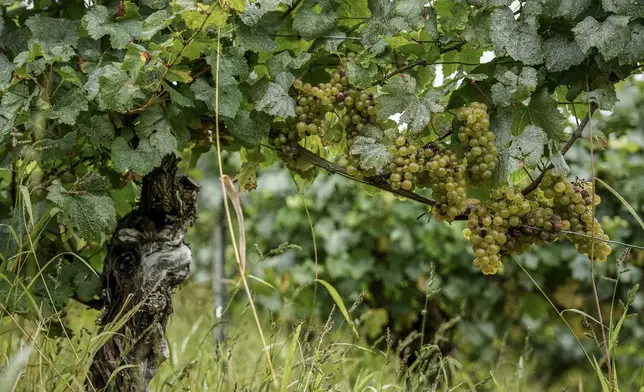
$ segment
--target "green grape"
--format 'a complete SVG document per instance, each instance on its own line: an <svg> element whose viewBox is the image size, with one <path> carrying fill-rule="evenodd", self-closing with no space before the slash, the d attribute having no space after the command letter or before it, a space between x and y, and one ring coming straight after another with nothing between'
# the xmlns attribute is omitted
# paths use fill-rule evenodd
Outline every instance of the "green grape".
<svg viewBox="0 0 644 392"><path fill-rule="evenodd" d="M464 126L460 127L458 131L458 137L466 152L465 155L467 163L467 173L473 183L475 183L492 178L493 174L498 162L498 152L494 142L494 134L489 131L489 119L487 113L487 108L485 104L475 102L458 109L456 116L459 121L465 122Z"/></svg>

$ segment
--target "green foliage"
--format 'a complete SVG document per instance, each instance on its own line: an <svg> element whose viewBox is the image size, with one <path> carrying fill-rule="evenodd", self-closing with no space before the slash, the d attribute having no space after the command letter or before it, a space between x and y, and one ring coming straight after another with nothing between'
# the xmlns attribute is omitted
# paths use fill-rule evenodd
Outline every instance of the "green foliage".
<svg viewBox="0 0 644 392"><path fill-rule="evenodd" d="M116 218L113 201L106 193L111 187L109 183L105 178L95 174L91 174L77 181L69 190L60 185L55 184L48 187L48 198L60 208L59 221L66 226L68 230L75 230L80 237L92 241L100 241L102 233L111 231L116 225Z"/></svg>
<svg viewBox="0 0 644 392"><path fill-rule="evenodd" d="M304 121L308 131L295 144L333 163L351 167L360 180L381 187L391 175L393 159L402 158L401 171L412 152L392 156L394 137L384 137L385 131L398 134L390 117L398 114L402 132L421 148L459 125L451 110L473 102L485 102L491 116L491 127L500 156L495 179L486 184L472 184L471 194L484 195L491 186L508 183L522 188L550 162L557 174L576 171L561 152L569 136L564 130L567 115L583 116L587 110L560 101L594 103L608 111L617 103L614 84L639 71L644 57L643 7L638 2L615 0L538 1L521 3L519 9L509 0L434 1L416 0L302 0L229 1L141 0L92 4L76 1L1 2L0 11L0 190L2 221L18 233L2 256L20 275L33 276L35 271L22 270L24 258L44 241L57 253L87 251L100 271L102 246L116 225L117 216L135 203L140 177L159 166L164 155L178 152L193 160L211 147L214 127L219 127L225 151L241 151L244 169L239 178L244 190L255 187L255 168L268 166L280 159L309 182L318 174L312 163L293 149L274 153L275 131ZM424 266L380 269L373 254L357 246L362 238L339 235L332 224L319 230L327 238L331 279L347 275L357 280L371 273L401 284L425 274ZM333 108L320 115L318 108L298 109L296 82L325 90L340 89L314 104ZM74 277L74 288L62 288L52 303L62 306L70 295L88 299L99 283ZM448 149L459 154L449 166L468 168L464 158L473 148L453 137ZM415 255L408 228L390 238L405 250L397 263ZM349 88L361 99L362 110L343 104ZM16 194L21 185L31 197L29 209ZM32 228L20 228L24 212L30 210ZM468 284L461 281L444 291L453 296ZM597 170L616 177L614 161ZM480 55L494 50L495 59L480 65ZM435 77L438 65L443 66L443 86ZM344 73L331 83L330 73L339 69ZM641 185L634 184L627 192L640 195ZM379 215L370 225L377 226L387 218ZM110 195L124 196L115 205ZM411 212L399 221L413 221ZM453 229L432 225L436 231Z"/></svg>

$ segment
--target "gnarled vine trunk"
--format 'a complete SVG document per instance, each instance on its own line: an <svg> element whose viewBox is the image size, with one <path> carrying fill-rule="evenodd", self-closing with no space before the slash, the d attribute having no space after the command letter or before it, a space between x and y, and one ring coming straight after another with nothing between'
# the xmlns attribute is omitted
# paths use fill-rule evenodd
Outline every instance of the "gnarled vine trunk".
<svg viewBox="0 0 644 392"><path fill-rule="evenodd" d="M109 245L103 273L105 310L99 322L103 329L111 331L120 320L128 320L97 352L90 367L87 389L99 391L104 389L118 391L147 391L149 383L156 373L159 365L168 358L168 348L164 333L172 308L172 290L188 277L191 258L191 251L184 241L185 229L194 223L198 188L189 178L176 176L178 158L172 155L164 158L162 165L144 177L140 204L120 221Z"/></svg>

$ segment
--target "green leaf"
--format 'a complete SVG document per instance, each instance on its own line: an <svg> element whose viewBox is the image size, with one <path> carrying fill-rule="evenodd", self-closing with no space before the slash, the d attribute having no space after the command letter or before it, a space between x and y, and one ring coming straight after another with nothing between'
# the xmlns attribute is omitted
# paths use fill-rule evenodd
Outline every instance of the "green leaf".
<svg viewBox="0 0 644 392"><path fill-rule="evenodd" d="M318 12L314 11L315 0L306 0L298 9L295 14L293 21L293 30L301 34L304 39L311 40L318 38L328 31L335 27L337 16L333 11L322 11Z"/></svg>
<svg viewBox="0 0 644 392"><path fill-rule="evenodd" d="M285 4L290 6L292 4L292 0L258 0L254 1L247 1L245 9L239 16L243 23L249 26L255 26L267 12L275 11L280 4Z"/></svg>
<svg viewBox="0 0 644 392"><path fill-rule="evenodd" d="M282 118L295 117L295 102L293 98L289 96L288 91L289 86L292 84L293 78L290 74L290 83L287 84L287 73L282 73L275 78L276 82L268 82L261 97L256 103L256 110L263 111L273 116Z"/></svg>
<svg viewBox="0 0 644 392"><path fill-rule="evenodd" d="M234 118L240 106L243 97L235 79L231 77L224 77L220 75L219 84L219 114L227 117ZM191 84L191 89L195 95L195 98L206 103L209 109L214 112L215 110L215 89L209 85L205 79L201 78Z"/></svg>
<svg viewBox="0 0 644 392"><path fill-rule="evenodd" d="M537 72L534 68L526 66L522 67L520 74L516 67L509 69L502 65L496 67L495 76L498 82L491 87L491 98L493 103L498 106L509 106L516 100L521 101L525 99L536 89L538 82Z"/></svg>
<svg viewBox="0 0 644 392"><path fill-rule="evenodd" d="M14 68L13 64L4 54L0 53L0 92L4 90L9 86L11 81Z"/></svg>
<svg viewBox="0 0 644 392"><path fill-rule="evenodd" d="M611 110L614 106L618 99L616 93L615 88L612 84L610 85L598 88L589 92L583 92L581 95L582 102L586 103L593 102L598 105L599 109L606 110Z"/></svg>
<svg viewBox="0 0 644 392"><path fill-rule="evenodd" d="M417 134L423 131L430 121L432 112L443 112L442 95L439 91L433 90L420 99L416 94L416 80L407 74L401 74L394 77L383 87L383 91L387 94L379 97L378 106L378 115L381 120L385 120L394 114L401 113L400 122L408 123L408 132L413 135Z"/></svg>
<svg viewBox="0 0 644 392"><path fill-rule="evenodd" d="M103 67L98 68L91 73L85 85L88 95L89 100L96 99L101 110L106 111L114 111L122 113L126 113L134 107L135 102L139 99L144 99L145 95L141 92L139 86L135 85L127 73L116 66L114 62Z"/></svg>
<svg viewBox="0 0 644 392"><path fill-rule="evenodd" d="M497 55L501 53L506 53L515 60L520 61L527 65L536 65L543 62L544 56L541 39L536 30L536 26L516 20L511 9L506 7L495 9L490 16L490 37Z"/></svg>
<svg viewBox="0 0 644 392"><path fill-rule="evenodd" d="M83 85L76 71L70 66L66 65L56 69L56 73L61 77L63 81L68 82L78 87L82 87Z"/></svg>
<svg viewBox="0 0 644 392"><path fill-rule="evenodd" d="M80 112L89 110L88 103L82 88L74 87L64 91L59 91L53 97L53 106L47 113L47 117L51 119L56 119L61 123L72 125L75 124Z"/></svg>
<svg viewBox="0 0 644 392"><path fill-rule="evenodd" d="M555 34L544 41L543 46L544 51L546 68L551 72L557 72L564 71L573 66L581 64L584 60L585 56L575 41L569 41L563 34Z"/></svg>
<svg viewBox="0 0 644 392"><path fill-rule="evenodd" d="M30 93L27 85L21 83L10 87L4 94L1 101L2 117L13 120L20 113L29 107L30 97Z"/></svg>
<svg viewBox="0 0 644 392"><path fill-rule="evenodd" d="M154 147L164 156L175 151L178 145L177 140L172 133L172 125L166 119L162 105L155 105L145 110L135 122L135 129L137 136L141 139L149 139L150 145Z"/></svg>
<svg viewBox="0 0 644 392"><path fill-rule="evenodd" d="M347 62L347 78L353 85L364 88L367 88L372 86L378 73L378 69L376 65L368 59L362 61L355 59Z"/></svg>
<svg viewBox="0 0 644 392"><path fill-rule="evenodd" d="M544 147L548 141L548 135L540 128L531 124L526 126L522 133L518 136L512 139L510 146L510 156L515 159L519 159L523 161L525 166L530 167L535 167L539 164L541 159L544 154Z"/></svg>
<svg viewBox="0 0 644 392"><path fill-rule="evenodd" d="M252 28L244 25L240 25L237 30L236 38L237 38L239 46L245 50L250 50L256 52L270 52L275 49L276 46L269 32L263 27L258 25Z"/></svg>
<svg viewBox="0 0 644 392"><path fill-rule="evenodd" d="M379 140L370 137L362 136L357 136L353 141L351 145L350 152L353 155L358 155L360 159L360 166L366 170L374 170L378 173L382 172L385 167L391 162L391 157L386 146Z"/></svg>
<svg viewBox="0 0 644 392"><path fill-rule="evenodd" d="M169 2L168 0L140 0L141 3L146 6L155 9L162 9L167 7Z"/></svg>
<svg viewBox="0 0 644 392"><path fill-rule="evenodd" d="M141 35L143 25L141 21L132 19L124 19L114 23L111 22L111 17L107 8L101 5L97 5L89 9L89 10L83 18L83 25L92 39L97 40L106 35L110 35L110 42L113 48L118 49L125 49L128 43L137 38Z"/></svg>
<svg viewBox="0 0 644 392"><path fill-rule="evenodd" d="M311 53L303 53L298 56L294 58L290 55L288 51L284 51L277 54L269 59L267 65L269 69L270 75L273 77L280 73L297 69L301 68L311 57Z"/></svg>
<svg viewBox="0 0 644 392"><path fill-rule="evenodd" d="M604 22L599 22L590 15L572 29L576 41L583 53L589 54L592 48L596 48L604 59L608 60L619 57L624 50L627 42L630 42L631 34L628 24L630 18L628 16L616 15L609 15Z"/></svg>
<svg viewBox="0 0 644 392"><path fill-rule="evenodd" d="M171 20L166 10L162 10L154 12L150 15L143 21L141 34L140 39L144 41L148 41L152 39L158 32L169 26Z"/></svg>
<svg viewBox="0 0 644 392"><path fill-rule="evenodd" d="M29 42L38 44L44 50L50 52L53 48L63 46L76 47L79 41L79 37L76 31L79 25L76 21L69 20L61 18L51 18L40 15L36 15L28 19L26 23L32 34Z"/></svg>
<svg viewBox="0 0 644 392"><path fill-rule="evenodd" d="M486 8L493 7L506 7L511 5L512 1L513 0L467 0L467 3L473 5L482 7Z"/></svg>
<svg viewBox="0 0 644 392"><path fill-rule="evenodd" d="M341 297L335 288L329 283L325 281L320 279L316 279L315 281L321 283L327 290L333 299L347 322L352 329L356 336L358 337L359 335L344 304Z"/></svg>
<svg viewBox="0 0 644 392"><path fill-rule="evenodd" d="M173 88L165 82L163 84L164 89L168 92L172 101L173 102L182 107L194 107L194 103L191 99L186 97Z"/></svg>
<svg viewBox="0 0 644 392"><path fill-rule="evenodd" d="M89 121L87 121L81 129L86 135L93 147L98 150L110 147L115 134L114 127L112 123L105 116L99 115L93 115Z"/></svg>
<svg viewBox="0 0 644 392"><path fill-rule="evenodd" d="M241 80L245 79L249 73L249 69L248 64L243 52L238 48L226 48L220 56L219 63L219 73L221 78L231 78L237 76L241 78ZM213 51L212 54L206 57L206 62L214 69L216 69L216 59L217 51Z"/></svg>
<svg viewBox="0 0 644 392"><path fill-rule="evenodd" d="M640 24L633 24L631 27L631 37L625 48L625 56L620 58L620 63L634 63L641 62L644 58L644 26Z"/></svg>
<svg viewBox="0 0 644 392"><path fill-rule="evenodd" d="M602 0L602 4L605 11L610 12L621 15L626 15L637 18L644 18L644 2L637 0Z"/></svg>
<svg viewBox="0 0 644 392"><path fill-rule="evenodd" d="M280 392L287 392L290 381L290 377L292 370L295 358L298 345L298 340L303 324L299 323L294 334L290 345L287 354L282 380L280 388Z"/></svg>
<svg viewBox="0 0 644 392"><path fill-rule="evenodd" d="M140 141L136 149L132 149L129 144L127 139L123 137L118 137L112 141L111 152L111 157L114 170L120 173L132 171L140 175L145 175L161 164L162 157L158 150L151 145L150 141L145 139Z"/></svg>
<svg viewBox="0 0 644 392"><path fill-rule="evenodd" d="M556 176L567 176L570 171L570 169L563 156L560 152L555 154L551 155L550 159L553 166L552 173Z"/></svg>
<svg viewBox="0 0 644 392"><path fill-rule="evenodd" d="M565 122L565 118L558 109L557 103L549 95L546 87L542 87L533 93L527 106L521 104L520 107L513 109L512 134L516 135L520 135L527 126L532 124L542 129L547 134L550 139L558 141L565 140L565 134L563 131Z"/></svg>
<svg viewBox="0 0 644 392"><path fill-rule="evenodd" d="M60 223L75 231L78 236L88 241L100 242L103 234L108 233L116 227L116 218L113 200L105 194L111 188L108 179L93 173L78 181L69 191L57 183L46 188L48 192L47 199L55 203L61 211L58 217Z"/></svg>
<svg viewBox="0 0 644 392"><path fill-rule="evenodd" d="M264 113L255 111L251 112L244 110L240 110L234 119L226 124L229 132L238 142L242 143L245 147L250 148L257 146L263 138L267 136L270 128L270 117Z"/></svg>

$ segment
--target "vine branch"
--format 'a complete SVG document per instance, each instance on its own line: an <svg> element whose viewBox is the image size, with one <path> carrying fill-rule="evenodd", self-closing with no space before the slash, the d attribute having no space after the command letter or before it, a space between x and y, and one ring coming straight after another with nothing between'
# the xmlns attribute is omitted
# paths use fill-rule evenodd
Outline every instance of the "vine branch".
<svg viewBox="0 0 644 392"><path fill-rule="evenodd" d="M590 106L589 112L584 116L573 133L564 146L561 152L564 156L566 153L572 146L577 140L581 138L583 131L597 107L597 105L593 103ZM531 192L536 189L543 179L546 172L555 166L551 163L545 167L536 179L535 179L527 186L522 190L522 194L525 196Z"/></svg>

